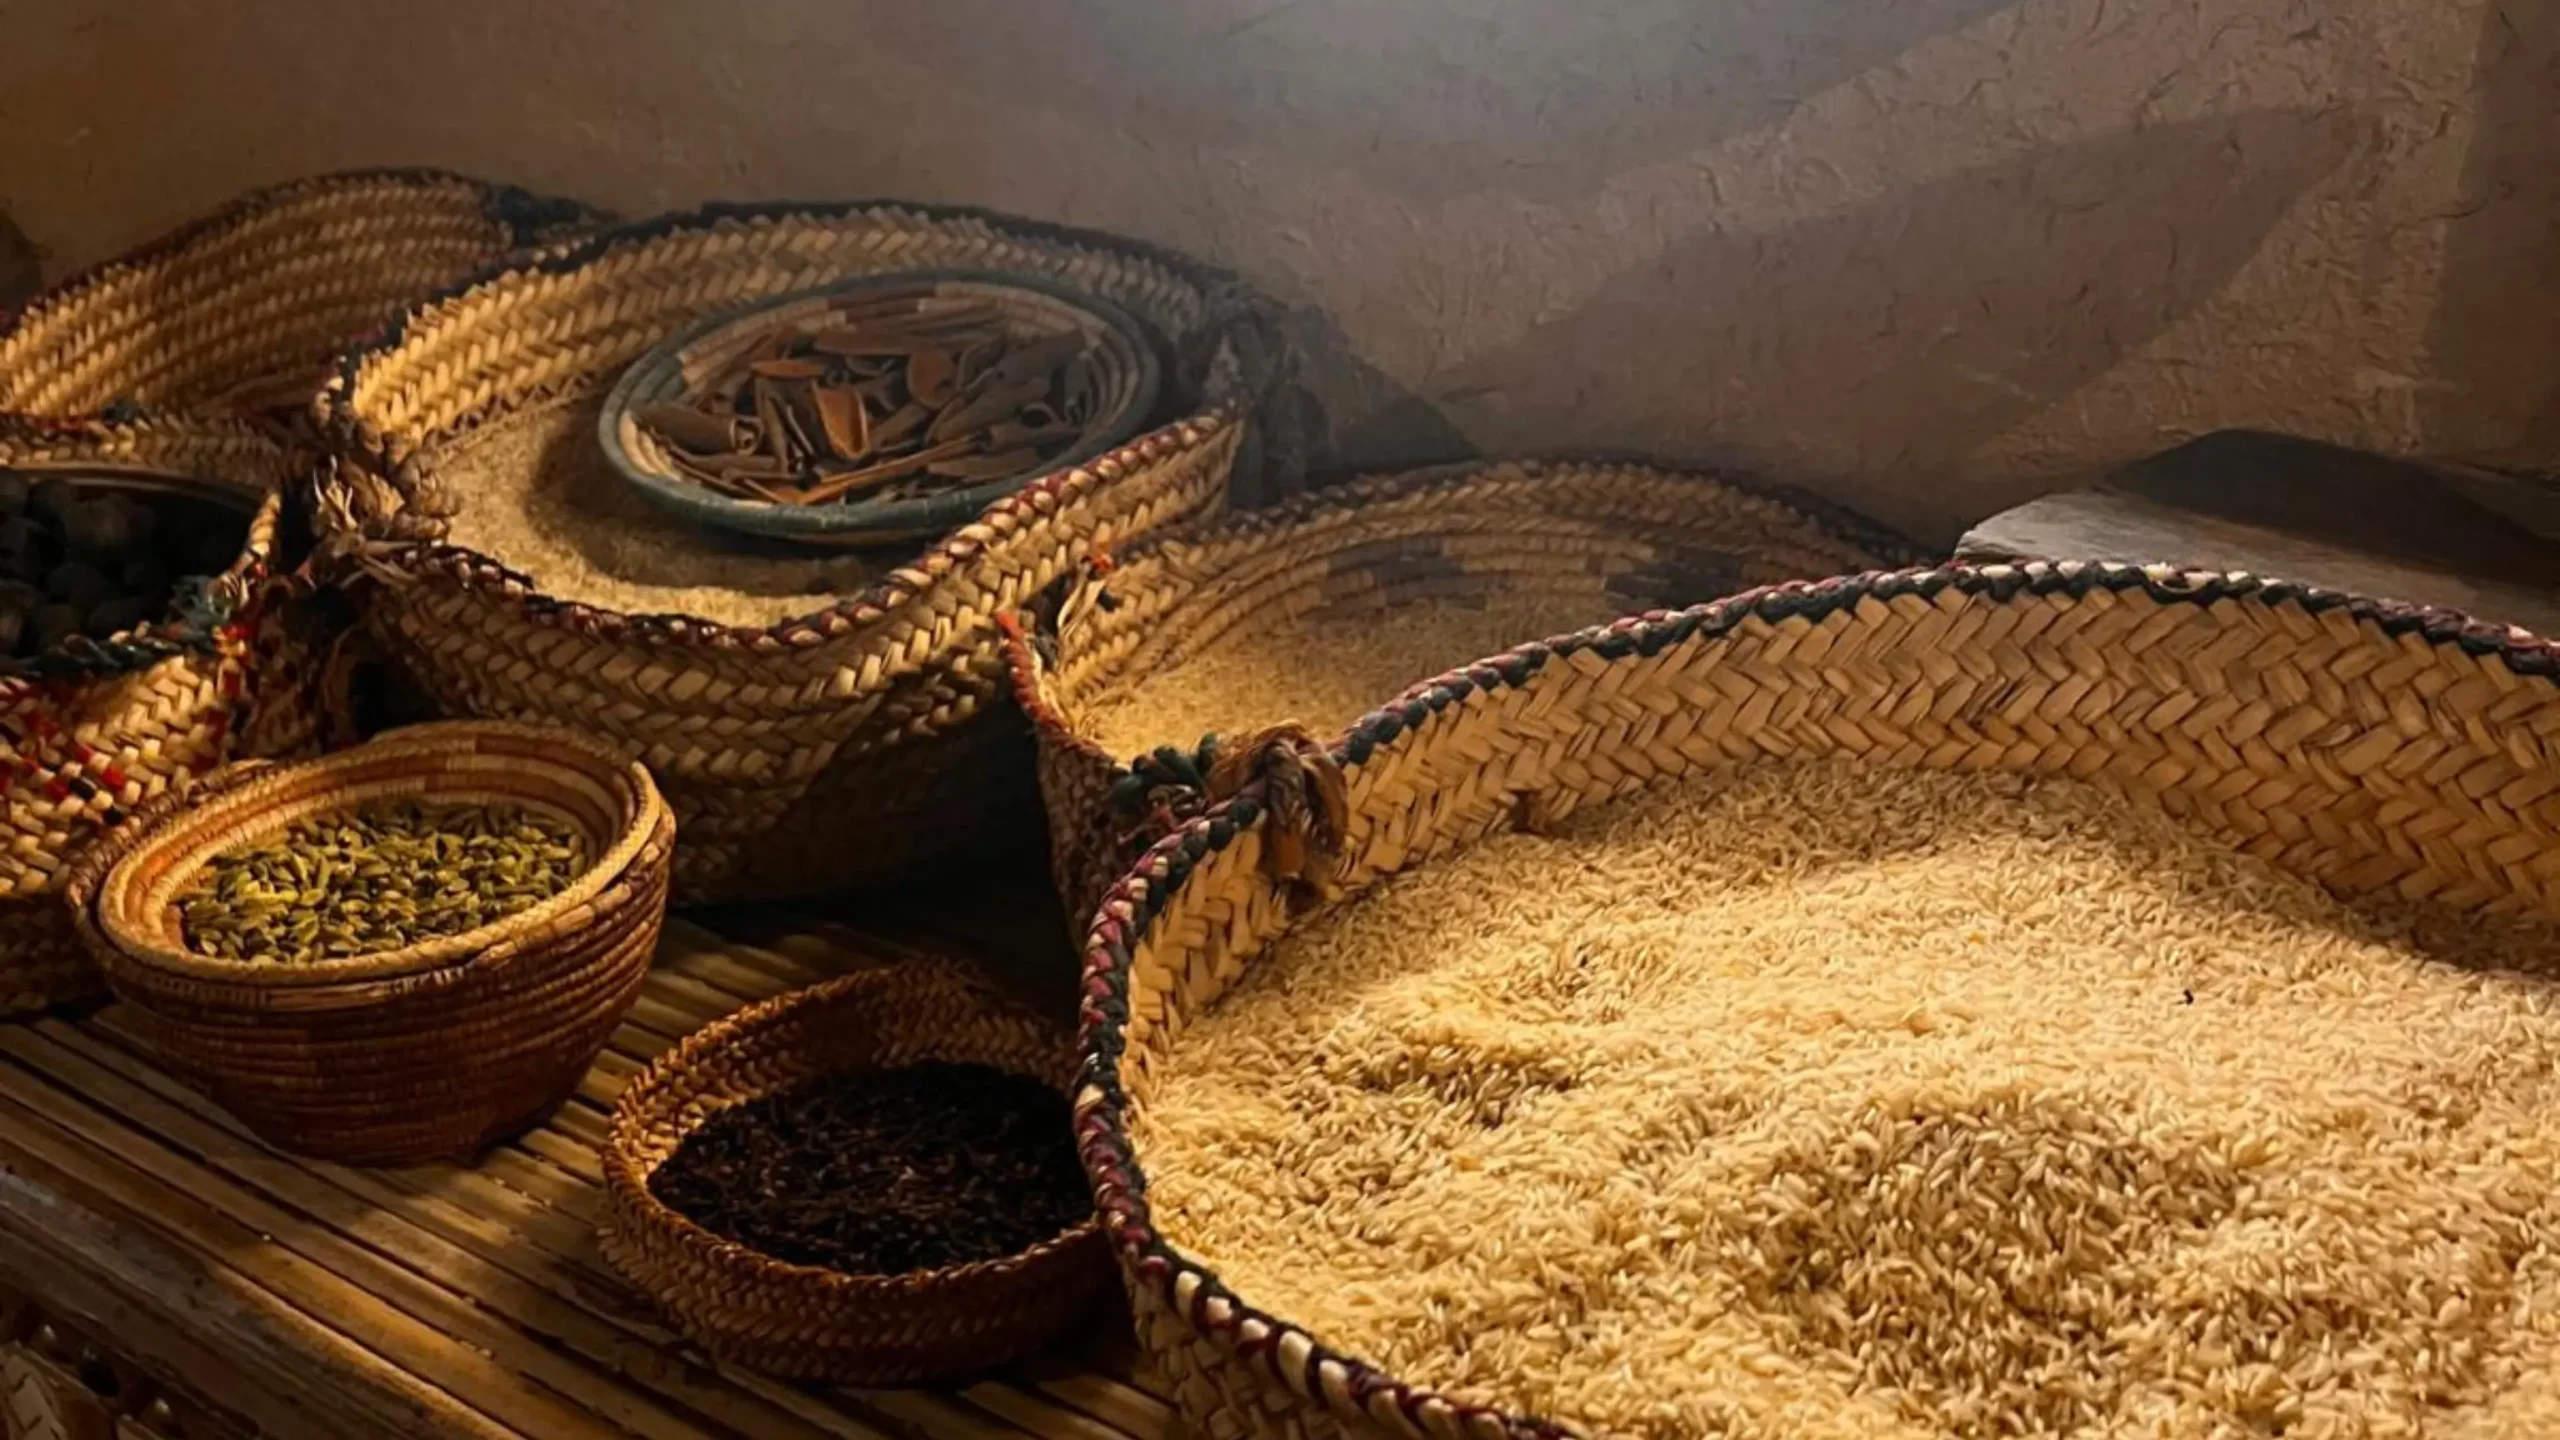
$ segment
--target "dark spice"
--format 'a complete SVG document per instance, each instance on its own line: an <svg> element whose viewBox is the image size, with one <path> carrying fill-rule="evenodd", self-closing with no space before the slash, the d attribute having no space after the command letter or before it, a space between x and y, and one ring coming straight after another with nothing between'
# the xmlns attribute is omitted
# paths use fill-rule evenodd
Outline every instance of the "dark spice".
<svg viewBox="0 0 2560 1440"><path fill-rule="evenodd" d="M230 567L245 545L250 517L240 509L205 497L179 494L109 476L46 474L0 469L0 659L27 657L83 634L102 640L170 614L183 590Z"/></svg>
<svg viewBox="0 0 2560 1440"><path fill-rule="evenodd" d="M1091 1215L1090 1195L1074 1149L1068 1100L1049 1086L983 1066L937 1062L884 1071L841 1071L720 1112L693 1131L649 1178L652 1196L711 1232L781 1260L862 1275L888 1275L1001 1258L1058 1235Z"/></svg>

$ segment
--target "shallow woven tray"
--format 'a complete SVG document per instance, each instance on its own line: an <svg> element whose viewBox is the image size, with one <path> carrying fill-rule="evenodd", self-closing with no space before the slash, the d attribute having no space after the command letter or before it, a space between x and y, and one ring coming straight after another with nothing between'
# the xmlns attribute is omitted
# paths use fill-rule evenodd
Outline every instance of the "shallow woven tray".
<svg viewBox="0 0 2560 1440"><path fill-rule="evenodd" d="M415 727L320 760L278 767L249 761L153 807L80 860L66 890L79 934L160 1058L277 1147L349 1164L397 1165L463 1158L537 1121L570 1092L638 993L664 917L674 822L645 771L572 734L523 726L467 722ZM187 950L175 901L214 855L262 839L302 817L390 798L513 804L543 809L582 832L593 862L564 892L490 926L376 955L303 963L217 960Z"/></svg>
<svg viewBox="0 0 2560 1440"><path fill-rule="evenodd" d="M288 602L273 570L281 491L291 467L284 449L242 421L164 419L125 423L0 416L0 468L127 473L154 484L201 489L254 511L243 552L217 581L210 607L100 641L79 638L27 660L0 661L0 918L0 1017L96 996L104 984L72 935L58 895L68 866L94 837L155 797L237 757L290 755L312 747L320 729L306 692L327 639L320 611Z"/></svg>
<svg viewBox="0 0 2560 1440"><path fill-rule="evenodd" d="M632 366L610 390L598 422L600 442L614 467L656 502L708 525L809 544L871 545L936 537L1048 472L1093 460L1146 427L1154 411L1162 375L1155 337L1118 307L1046 281L959 271L922 271L867 277L713 318L663 344ZM1001 318L1002 328L1017 340L1069 334L1085 335L1088 380L1080 394L1094 406L1074 442L1041 468L906 499L873 498L814 506L779 505L724 495L676 472L662 440L635 420L633 411L654 404L695 404L702 389L742 366L753 351L781 335L813 333L842 325L840 306L889 292L909 292L982 306Z"/></svg>
<svg viewBox="0 0 2560 1440"><path fill-rule="evenodd" d="M1689 605L1758 584L1914 563L1913 543L1818 500L1723 475L1596 459L1526 459L1454 465L1357 481L1263 511L1178 529L1089 565L1048 626L1034 618L1007 641L1017 698L1034 723L1055 878L1069 914L1081 924L1108 885L1171 824L1195 816L1208 798L1200 768L1111 753L1094 739L1085 717L1136 694L1238 632L1355 615L1389 616L1403 604L1458 598L1548 605L1557 621L1519 640L1585 625L1596 616ZM1302 716L1329 740L1358 716ZM1189 756L1202 737L1166 734L1161 740Z"/></svg>
<svg viewBox="0 0 2560 1440"><path fill-rule="evenodd" d="M2560 648L2517 630L2245 576L2112 566L2039 564L1893 573L1763 589L1666 617L1628 622L1526 647L1439 678L1360 722L1337 749L1350 792L1345 894L1518 823L1539 824L1650 784L1762 758L1857 757L1876 764L2065 774L2164 808L2212 836L2346 892L2394 892L2456 906L2560 913L2560 793L2547 780L2560 756ZM1090 936L1078 1125L1084 1159L1137 1312L1140 1339L1196 1432L1230 1436L1561 1436L1555 1425L1471 1406L1377 1372L1231 1292L1154 1230L1126 1116L1158 1056L1289 927L1296 893L1265 874L1264 800L1251 789L1161 841L1105 899Z"/></svg>
<svg viewBox="0 0 2560 1440"><path fill-rule="evenodd" d="M0 410L61 415L98 413L126 403L154 410L252 411L309 404L332 353L416 301L521 248L549 243L591 229L602 216L582 205L438 171L411 169L333 173L258 190L141 248L52 286L0 318Z"/></svg>
<svg viewBox="0 0 2560 1440"><path fill-rule="evenodd" d="M337 464L318 486L316 523L325 549L361 571L368 627L383 654L447 714L556 720L606 737L650 766L685 826L676 884L688 901L779 897L894 880L994 826L1031 823L1036 799L1022 723L1007 704L995 622L1060 577L1094 545L1114 545L1220 503L1255 402L1284 373L1270 355L1264 306L1226 277L1133 243L975 212L868 203L825 207L726 207L625 227L420 307L346 362L321 401ZM980 269L1055 279L1114 303L1170 338L1178 361L1166 382L1181 419L1000 501L858 596L767 628L733 627L679 616L619 614L559 601L489 557L441 543L452 506L469 503L436 479L438 447L521 409L598 393L649 347L717 310L861 275L917 267Z"/></svg>
<svg viewBox="0 0 2560 1440"><path fill-rule="evenodd" d="M1037 1350L1082 1314L1110 1283L1109 1255L1092 1220L1006 1259L897 1276L861 1277L776 1260L704 1230L650 1195L647 1179L694 1129L722 1110L842 1069L898 1067L931 1061L983 1064L1067 1089L1075 1070L1067 1035L945 962L920 962L859 972L757 1004L698 1032L659 1058L621 1094L602 1159L609 1205L601 1220L600 1248L615 1268L655 1299L688 1335L722 1357L777 1375L875 1386L920 1384L978 1372Z"/></svg>

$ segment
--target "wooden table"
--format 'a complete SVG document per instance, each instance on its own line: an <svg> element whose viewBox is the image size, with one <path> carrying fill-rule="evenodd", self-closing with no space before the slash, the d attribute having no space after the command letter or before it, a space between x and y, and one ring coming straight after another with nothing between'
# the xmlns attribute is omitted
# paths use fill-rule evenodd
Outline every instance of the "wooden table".
<svg viewBox="0 0 2560 1440"><path fill-rule="evenodd" d="M2090 486L2059 492L1985 519L1964 535L1956 554L1974 560L2083 559L2244 571L2376 597L2447 608L2547 635L2560 635L2560 487L2446 464L2381 457L2287 437L2223 431L2119 470Z"/></svg>
<svg viewBox="0 0 2560 1440"><path fill-rule="evenodd" d="M896 962L913 944L803 916L727 916L718 931L673 920L644 994L573 1100L551 1121L472 1166L374 1172L305 1161L266 1148L139 1053L116 1011L0 1028L0 1402L26 1414L19 1433L82 1440L148 1435L380 1436L816 1440L834 1437L1018 1440L1024 1435L1153 1440L1170 1429L1168 1409L1134 1380L1125 1319L1107 1314L1057 1352L953 1390L891 1392L804 1388L719 1366L674 1335L600 1261L591 1236L600 1180L594 1153L616 1094L649 1058L694 1028L745 1003L861 965ZM1054 1007L1069 1004L1074 978L1051 903L1017 887L1012 899L939 910L981 929L975 943L927 936L939 949L972 949L1026 994Z"/></svg>

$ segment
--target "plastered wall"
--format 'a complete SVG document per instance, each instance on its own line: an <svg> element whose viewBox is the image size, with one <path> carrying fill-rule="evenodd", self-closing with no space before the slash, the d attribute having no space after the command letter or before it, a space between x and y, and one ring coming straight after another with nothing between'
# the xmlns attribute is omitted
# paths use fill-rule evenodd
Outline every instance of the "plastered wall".
<svg viewBox="0 0 2560 1440"><path fill-rule="evenodd" d="M1321 383L1352 459L1440 456L1462 448L1605 447L1742 458L1935 534L2077 471L2223 424L2273 425L2370 445L2520 463L2560 463L2560 5L2548 0L825 0L821 0L0 0L0 203L54 274L134 242L247 185L354 163L436 163L583 195L634 213L717 197L885 195L972 201L1155 237L1239 268L1308 310Z"/></svg>

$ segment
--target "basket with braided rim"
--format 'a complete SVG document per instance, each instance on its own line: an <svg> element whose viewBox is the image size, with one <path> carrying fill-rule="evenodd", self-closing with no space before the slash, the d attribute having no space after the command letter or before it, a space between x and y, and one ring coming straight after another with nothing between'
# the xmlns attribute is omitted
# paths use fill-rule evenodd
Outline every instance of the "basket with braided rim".
<svg viewBox="0 0 2560 1440"><path fill-rule="evenodd" d="M1111 1264L1096 1224L1089 1220L1011 1257L895 1276L860 1276L780 1261L706 1231L652 1196L648 1177L710 1116L824 1074L850 1069L887 1069L934 1061L985 1065L1067 1090L1076 1068L1066 1030L1021 1008L949 961L872 968L759 1003L699 1031L656 1061L622 1092L602 1157L609 1206L600 1220L599 1247L616 1269L657 1301L686 1333L721 1357L778 1375L874 1386L921 1384L970 1374L1030 1354L1074 1322L1111 1283Z"/></svg>
<svg viewBox="0 0 2560 1440"><path fill-rule="evenodd" d="M570 732L504 724L459 722L412 727L321 759L285 765L246 761L154 806L81 857L65 886L75 927L154 1055L276 1147L342 1163L391 1166L465 1159L538 1121L572 1092L641 989L663 920L675 823L645 770ZM561 892L490 925L376 954L308 962L216 959L188 949L176 902L217 854L269 838L296 821L387 799L537 808L581 833L589 865Z"/></svg>
<svg viewBox="0 0 2560 1440"><path fill-rule="evenodd" d="M250 412L309 405L334 352L422 299L518 249L555 242L594 227L603 217L582 205L444 172L420 169L377 169L322 175L254 191L156 241L48 288L0 318L0 411L77 416L137 405L148 410Z"/></svg>
<svg viewBox="0 0 2560 1440"><path fill-rule="evenodd" d="M967 210L858 203L724 207L627 226L419 307L374 346L348 356L321 403L337 462L319 483L317 522L324 553L362 574L368 630L382 656L445 714L561 721L605 735L650 766L686 827L676 883L686 901L788 897L895 879L994 825L1029 822L1037 803L1023 724L1006 699L995 621L1059 578L1083 555L1220 504L1248 422L1287 368L1265 305L1225 276L1130 242ZM1174 419L1090 462L1047 476L990 507L854 597L761 629L680 616L619 614L545 596L540 579L444 542L446 517L471 501L439 482L438 449L503 416L595 398L643 352L710 313L872 272L955 267L1047 279L1110 301L1170 339L1176 360L1164 378Z"/></svg>
<svg viewBox="0 0 2560 1440"><path fill-rule="evenodd" d="M2460 906L2560 914L2560 647L2506 626L2248 576L2108 565L2040 564L1900 572L1785 585L1522 647L1419 685L1355 724L1337 748L1350 806L1337 884L1347 894L1511 826L1537 825L1651 784L1764 758L1837 756L1875 764L2067 775L2161 807L2216 838L2346 892L2391 892ZM1147 1100L1151 1068L1291 924L1296 891L1269 873L1267 805L1252 787L1161 841L1107 897L1089 934L1079 1144L1137 1313L1141 1342L1184 1418L1203 1435L1280 1437L1562 1437L1561 1425L1477 1406L1385 1374L1231 1292L1154 1228L1128 1115Z"/></svg>
<svg viewBox="0 0 2560 1440"><path fill-rule="evenodd" d="M1376 614L1418 601L1458 599L1533 605L1554 618L1537 634L1569 630L1608 616L1689 604L1762 583L1912 563L1919 558L1910 541L1808 496L1722 475L1612 459L1559 458L1470 462L1354 481L1256 513L1179 528L1090 566L1045 629L1037 616L1007 639L1017 698L1034 723L1055 879L1069 913L1081 924L1108 885L1156 838L1242 776L1289 766L1281 755L1241 756L1236 737L1163 736L1171 750L1118 756L1096 742L1088 717L1257 628ZM1319 741L1332 739L1355 715L1304 715ZM1260 736L1265 744L1305 747L1303 730Z"/></svg>
<svg viewBox="0 0 2560 1440"><path fill-rule="evenodd" d="M120 823L133 809L237 757L293 755L317 743L320 721L307 696L328 628L320 611L289 600L273 565L288 455L276 442L243 421L163 419L123 422L0 416L0 469L112 474L223 498L251 514L243 551L210 588L163 619L103 641L75 638L37 656L0 661L0 1016L103 994L97 969L74 940L58 894L69 865L100 831Z"/></svg>

